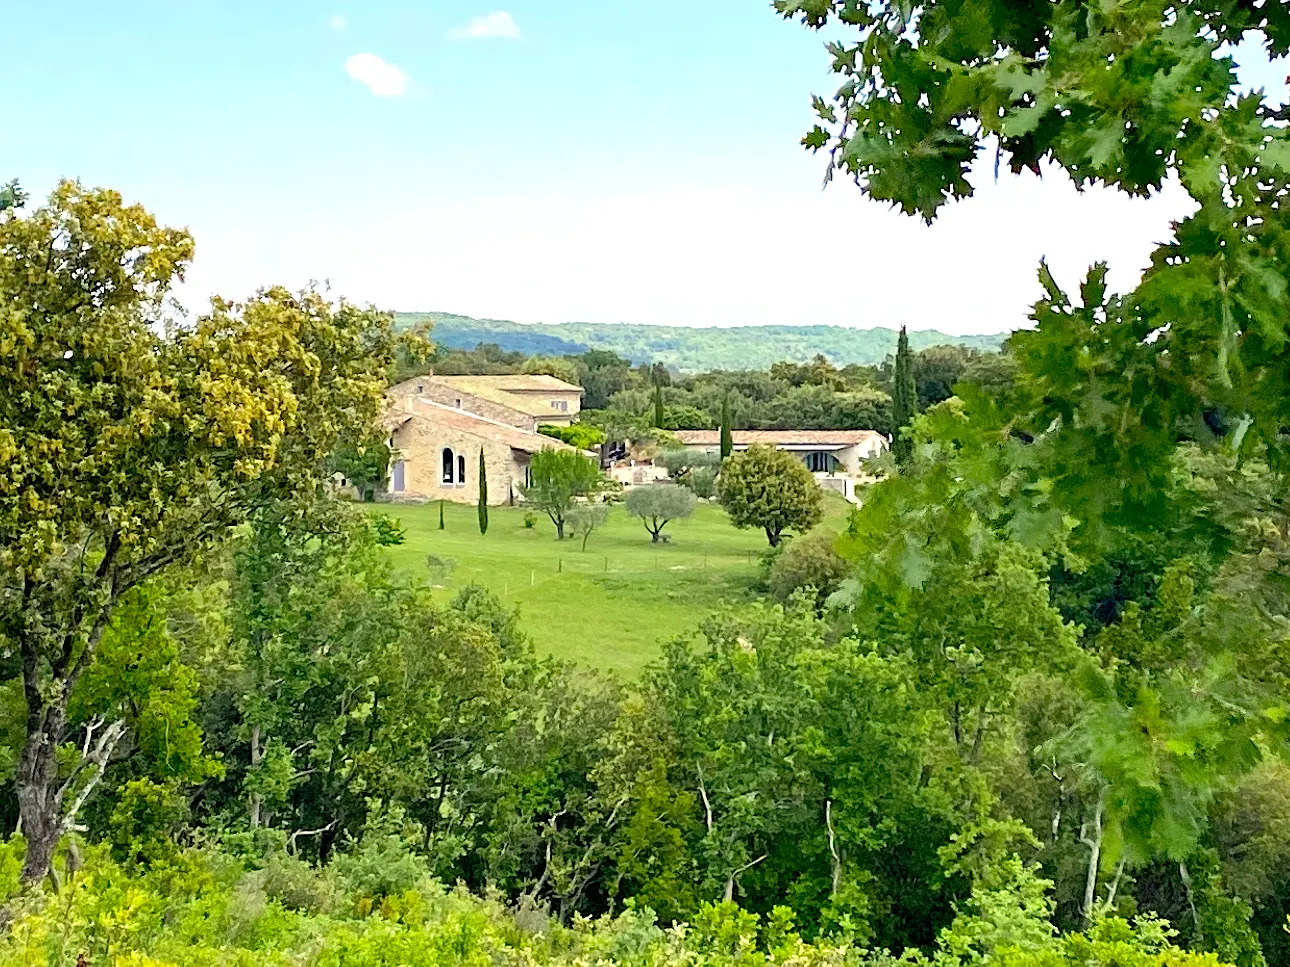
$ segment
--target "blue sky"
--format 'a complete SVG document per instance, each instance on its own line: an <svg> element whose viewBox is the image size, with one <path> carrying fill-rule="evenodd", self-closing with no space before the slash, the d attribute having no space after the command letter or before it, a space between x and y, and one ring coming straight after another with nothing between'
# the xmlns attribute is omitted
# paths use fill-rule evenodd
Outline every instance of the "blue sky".
<svg viewBox="0 0 1290 967"><path fill-rule="evenodd" d="M1035 265L1045 255L1069 281L1094 259L1110 258L1120 284L1129 284L1186 200L1175 190L1145 203L1096 192L1080 198L1061 177L979 180L981 193L928 228L865 201L847 184L820 191L821 163L797 146L810 121L809 94L833 90L820 37L775 16L767 3L736 0L625 2L353 2L129 2L8 0L3 12L10 41L0 70L7 108L0 171L43 193L62 175L114 187L195 233L198 255L182 297L198 307L212 291L237 298L265 284L327 279L337 292L387 308L440 310L529 321L619 321L705 325L786 322L996 331L1019 326L1036 294ZM1244 79L1284 96L1286 69L1243 50Z"/></svg>

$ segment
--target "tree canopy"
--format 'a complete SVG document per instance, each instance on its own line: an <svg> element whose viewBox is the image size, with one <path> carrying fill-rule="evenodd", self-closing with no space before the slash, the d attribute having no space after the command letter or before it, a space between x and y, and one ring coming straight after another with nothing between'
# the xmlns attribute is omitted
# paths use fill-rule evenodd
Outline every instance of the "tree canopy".
<svg viewBox="0 0 1290 967"><path fill-rule="evenodd" d="M576 499L595 493L603 486L604 479L599 468L593 461L574 451L548 448L532 455L529 470L530 482L520 488L526 502L549 516L557 530L557 539L564 539L566 520Z"/></svg>
<svg viewBox="0 0 1290 967"><path fill-rule="evenodd" d="M806 532L822 518L822 493L812 474L800 460L790 453L760 444L734 455L724 463L718 481L719 500L737 527L763 529L772 548L777 546L786 531Z"/></svg>
<svg viewBox="0 0 1290 967"><path fill-rule="evenodd" d="M116 722L91 722L73 774L61 775L57 761L70 737L66 706L75 684L93 664L98 645L122 596L165 568L185 561L228 534L267 501L319 489L328 460L342 441L366 438L378 415L392 344L388 317L344 304L331 305L319 293L266 289L244 302L215 301L211 313L186 326L165 318L165 298L192 258L192 239L182 231L162 227L141 206L125 204L118 194L63 182L42 207L0 214L0 344L7 346L0 396L0 635L21 656L29 726L19 770L18 796L28 843L26 876L43 877L54 847L97 780L121 732Z"/></svg>

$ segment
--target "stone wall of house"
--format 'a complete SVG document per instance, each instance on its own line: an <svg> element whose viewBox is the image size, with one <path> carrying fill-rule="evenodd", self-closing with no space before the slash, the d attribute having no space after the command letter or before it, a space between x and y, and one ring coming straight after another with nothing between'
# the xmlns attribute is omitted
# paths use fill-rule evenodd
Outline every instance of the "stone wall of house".
<svg viewBox="0 0 1290 967"><path fill-rule="evenodd" d="M404 464L404 488L402 492L391 491L392 499L450 500L461 503L476 504L479 496L479 456L481 445L484 449L488 486L489 505L503 505L519 497L518 487L523 481L527 455L515 453L510 446L485 437L441 425L429 419L412 419L393 433L394 445ZM465 483L443 484L442 461L444 448L452 449L454 462L459 455L465 458Z"/></svg>
<svg viewBox="0 0 1290 967"><path fill-rule="evenodd" d="M513 408L435 381L433 377L427 376L423 379L409 380L390 389L389 396L403 400L421 398L455 408L459 399L462 410L530 431L535 431L539 421L534 416Z"/></svg>

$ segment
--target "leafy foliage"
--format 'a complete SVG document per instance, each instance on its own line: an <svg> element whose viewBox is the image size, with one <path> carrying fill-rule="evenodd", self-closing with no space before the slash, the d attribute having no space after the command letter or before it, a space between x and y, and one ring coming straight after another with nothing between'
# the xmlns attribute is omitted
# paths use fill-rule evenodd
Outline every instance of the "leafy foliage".
<svg viewBox="0 0 1290 967"><path fill-rule="evenodd" d="M918 409L917 391L914 377L912 356L910 351L906 329L901 328L895 360L892 413L893 433L892 451L899 465L903 467L908 465L912 457L912 442L905 433Z"/></svg>
<svg viewBox="0 0 1290 967"><path fill-rule="evenodd" d="M26 878L39 879L122 733L119 721L88 729L75 779L61 775L56 759L69 737L67 706L73 687L94 661L101 638L121 597L167 566L190 559L240 525L268 498L317 490L329 459L344 441L367 438L379 412L385 370L393 356L388 317L344 304L332 306L319 293L265 289L243 304L215 299L211 312L191 325L162 325L166 296L192 257L192 239L182 231L160 227L142 207L126 205L116 193L63 182L40 209L0 213L0 345L8 346L0 399L0 635L22 658L30 727L19 769L18 798L29 843Z"/></svg>
<svg viewBox="0 0 1290 967"><path fill-rule="evenodd" d="M719 481L719 499L736 527L755 527L763 529L771 546L777 546L786 530L805 532L818 523L822 515L822 496L813 476L801 461L789 453L765 446L753 446L725 461Z"/></svg>
<svg viewBox="0 0 1290 967"><path fill-rule="evenodd" d="M651 541L657 543L662 539L662 532L670 521L686 518L693 514L696 503L696 496L691 490L672 484L654 484L652 485L635 487L628 491L626 498L626 509L631 516L640 518L651 537Z"/></svg>
<svg viewBox="0 0 1290 967"><path fill-rule="evenodd" d="M530 483L520 488L525 501L549 516L556 528L558 540L565 538L565 522L576 499L595 493L602 488L604 479L596 464L579 453L568 450L544 449L532 456L530 466Z"/></svg>
<svg viewBox="0 0 1290 967"><path fill-rule="evenodd" d="M574 537L582 537L581 549L586 550L587 541L592 533L603 525L608 519L610 508L608 504L600 502L582 502L573 506L570 510L567 519L568 526Z"/></svg>
<svg viewBox="0 0 1290 967"><path fill-rule="evenodd" d="M767 584L771 592L778 600L786 602L796 593L808 588L814 590L817 607L822 607L828 596L838 589L851 572L851 565L834 550L836 536L825 530L817 530L790 540L775 557L767 575Z"/></svg>
<svg viewBox="0 0 1290 967"><path fill-rule="evenodd" d="M593 450L606 440L606 433L598 427L580 423L576 423L568 426L558 426L547 424L543 424L538 427L538 432L561 441L581 450Z"/></svg>

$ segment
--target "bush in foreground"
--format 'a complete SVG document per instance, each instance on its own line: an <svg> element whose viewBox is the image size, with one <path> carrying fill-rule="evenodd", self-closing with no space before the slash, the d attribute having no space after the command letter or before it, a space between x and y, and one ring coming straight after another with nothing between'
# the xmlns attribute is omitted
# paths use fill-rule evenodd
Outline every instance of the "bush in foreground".
<svg viewBox="0 0 1290 967"><path fill-rule="evenodd" d="M89 849L86 865L57 893L38 893L11 902L12 926L0 940L0 967L77 964L123 967L300 967L420 967L513 965L671 967L792 965L796 967L894 967L898 964L950 967L968 963L999 967L1224 967L1214 955L1185 953L1172 945L1168 930L1155 920L1136 926L1115 918L1101 922L1089 934L1044 940L1026 950L1003 946L962 959L960 940L949 936L930 960L917 954L899 958L838 943L805 944L796 932L791 911L780 907L761 918L729 902L704 905L690 924L661 928L651 912L630 907L618 914L560 926L539 910L508 911L496 900L445 887L430 878L398 838L379 841L321 871L276 849L262 854L189 850L146 871L119 866L99 847ZM12 895L21 865L21 841L0 845L0 882ZM962 927L972 943L1001 929L977 915Z"/></svg>

